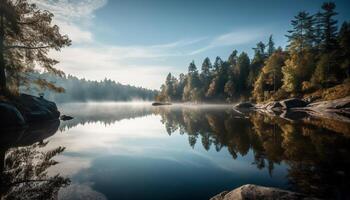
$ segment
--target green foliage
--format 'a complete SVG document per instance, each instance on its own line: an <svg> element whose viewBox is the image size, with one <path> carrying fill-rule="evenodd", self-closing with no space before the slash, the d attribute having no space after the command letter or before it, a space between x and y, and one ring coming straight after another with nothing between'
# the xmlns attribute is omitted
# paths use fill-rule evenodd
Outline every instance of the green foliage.
<svg viewBox="0 0 350 200"><path fill-rule="evenodd" d="M274 99L288 98L290 96L313 92L317 89L334 86L341 83L350 76L350 23L344 22L338 34L337 22L334 18L337 14L335 11L335 4L331 2L322 4L322 10L313 15L305 11L299 12L290 23L292 27L286 36L288 40L287 50L283 51L282 48L276 48L271 34L266 44L262 42L258 42L254 48L254 56L252 61L244 51L238 56L237 50L233 50L227 61L223 61L220 57L216 57L215 61L212 68L208 57L203 61L202 68L198 81L198 73L194 64L190 63L188 75L184 75L187 79L185 86L179 89L183 95L183 100L190 101L227 101L231 102L247 94L251 94L254 100L259 101Z"/></svg>
<svg viewBox="0 0 350 200"><path fill-rule="evenodd" d="M26 0L15 1L5 0L1 0L0 5L1 12L0 19L0 90L8 89L7 84L9 84L9 89L18 90L20 85L29 87L33 84L43 88L52 89L61 92L62 88L54 87L54 83L50 83L47 81L37 80L29 75L35 71L35 67L41 67L47 72L60 76L65 73L53 67L58 61L49 57L48 53L52 50L58 51L64 47L68 46L72 43L67 36L61 34L58 26L53 24L53 14L46 10L41 10L34 4L30 3Z"/></svg>
<svg viewBox="0 0 350 200"><path fill-rule="evenodd" d="M338 28L337 27L337 22L334 18L337 14L334 10L336 6L335 3L331 2L324 2L322 6L321 18L320 23L321 21L322 32L323 38L322 43L323 51L328 52L335 49L337 45L336 40L336 36Z"/></svg>
<svg viewBox="0 0 350 200"><path fill-rule="evenodd" d="M344 22L341 27L338 37L339 49L337 53L339 55L340 63L340 67L341 69L340 74L343 75L343 78L350 78L350 25L348 22Z"/></svg>
<svg viewBox="0 0 350 200"><path fill-rule="evenodd" d="M285 61L285 65L282 67L283 79L283 85L284 89L288 92L294 93L302 91L301 90L301 85L304 80L309 80L314 70L314 65L315 61L314 56L312 52L308 50L304 50L301 52L296 52L294 51L290 52L290 58Z"/></svg>
<svg viewBox="0 0 350 200"><path fill-rule="evenodd" d="M280 87L281 87L283 74L282 73L282 66L284 66L284 64L287 58L287 54L280 49L279 49L273 53L267 60L265 64L260 73L258 78L254 84L253 97L259 101L263 101L266 97L265 96L266 91L270 93L273 91L274 94Z"/></svg>
<svg viewBox="0 0 350 200"><path fill-rule="evenodd" d="M285 35L287 36L289 42L288 46L289 50L294 51L300 52L306 49L310 49L312 47L314 40L314 27L313 25L314 21L313 16L312 16L307 12L302 11L297 14L291 22L293 29L288 31L289 35Z"/></svg>

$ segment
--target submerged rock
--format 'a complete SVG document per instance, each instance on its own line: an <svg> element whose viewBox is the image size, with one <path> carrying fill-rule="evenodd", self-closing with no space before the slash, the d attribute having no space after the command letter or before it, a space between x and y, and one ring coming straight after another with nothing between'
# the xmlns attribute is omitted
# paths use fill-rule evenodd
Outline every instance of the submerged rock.
<svg viewBox="0 0 350 200"><path fill-rule="evenodd" d="M280 101L281 106L282 104L283 109L288 109L286 110L293 108L301 108L306 106L309 104L305 101L297 98L292 98L288 99Z"/></svg>
<svg viewBox="0 0 350 200"><path fill-rule="evenodd" d="M285 190L283 190L275 188L259 186L255 185L247 184L233 190L229 192L226 191L219 194L211 198L210 200L256 200L254 199L265 200L277 199L282 200L312 200L312 199L316 200L316 198L314 198L308 197L302 194Z"/></svg>

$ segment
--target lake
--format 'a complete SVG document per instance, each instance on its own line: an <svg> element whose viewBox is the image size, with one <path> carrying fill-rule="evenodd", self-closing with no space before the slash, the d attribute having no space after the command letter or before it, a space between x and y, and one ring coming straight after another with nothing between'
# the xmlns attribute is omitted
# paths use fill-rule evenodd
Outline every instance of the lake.
<svg viewBox="0 0 350 200"><path fill-rule="evenodd" d="M301 120L294 120L253 112L243 113L233 110L231 105L180 105L153 107L148 103L73 103L58 105L62 114L73 116L74 120L39 125L29 130L13 133L17 139L2 141L2 156L9 154L6 164L10 163L15 166L17 160L24 159L29 163L45 160L40 169L33 167L26 171L19 167L21 171L9 177L15 179L20 176L29 178L42 172L44 167L48 172L47 176L53 178L50 184L42 184L39 189L57 192L59 199L128 199L132 200L145 199L160 200L183 199L207 199L225 190L231 190L244 184L254 184L282 188L322 197L343 199L349 197L350 173L350 141L349 124L332 120L305 118ZM5 194L22 190L4 186L1 192ZM32 158L27 155L34 155L40 152L51 152ZM16 150L18 146L27 146L24 152ZM47 157L52 158L59 163L47 163ZM68 187L59 187L68 184L64 181L70 181ZM64 147L55 151L51 150L59 147ZM40 141L36 146L31 144ZM10 143L14 145L3 146Z"/></svg>

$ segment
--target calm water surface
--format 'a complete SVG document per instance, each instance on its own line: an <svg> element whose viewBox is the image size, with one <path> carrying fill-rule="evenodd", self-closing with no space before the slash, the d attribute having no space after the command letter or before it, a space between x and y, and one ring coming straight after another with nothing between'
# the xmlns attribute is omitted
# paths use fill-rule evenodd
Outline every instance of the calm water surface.
<svg viewBox="0 0 350 200"><path fill-rule="evenodd" d="M173 106L155 107L141 103L101 103L79 104L60 104L60 109L63 114L74 116L75 119L50 126L43 131L42 138L28 139L20 146L28 145L38 140L43 144L41 148L45 151L61 146L66 148L53 158L60 164L47 167L49 177L57 174L71 181L69 186L57 190L59 199L151 199L156 200L185 199L208 199L216 194L248 183L294 190L318 196L341 199L348 197L350 157L350 143L349 124L325 120L309 119L297 122L285 119L254 113L240 113L233 110L231 106Z"/></svg>

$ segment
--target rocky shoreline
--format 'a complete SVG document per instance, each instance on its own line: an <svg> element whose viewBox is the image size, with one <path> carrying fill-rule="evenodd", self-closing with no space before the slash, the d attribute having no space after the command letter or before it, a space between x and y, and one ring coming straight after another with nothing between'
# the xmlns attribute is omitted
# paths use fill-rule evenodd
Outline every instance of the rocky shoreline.
<svg viewBox="0 0 350 200"><path fill-rule="evenodd" d="M37 123L41 123L46 121L55 120L59 119L60 114L55 103L47 100L42 97L36 97L31 95L25 94L20 94L19 96L14 98L10 100L4 100L0 101L0 114L1 128L20 128L25 126L29 124Z"/></svg>
<svg viewBox="0 0 350 200"><path fill-rule="evenodd" d="M234 106L234 109L241 111L253 110L264 113L269 115L278 116L285 119L292 120L297 120L309 116L313 117L330 119L345 122L350 123L350 96L343 98L334 100L314 102L309 102L302 99L292 98L280 101L275 101L259 104L254 104L249 102L245 102L239 103Z"/></svg>

